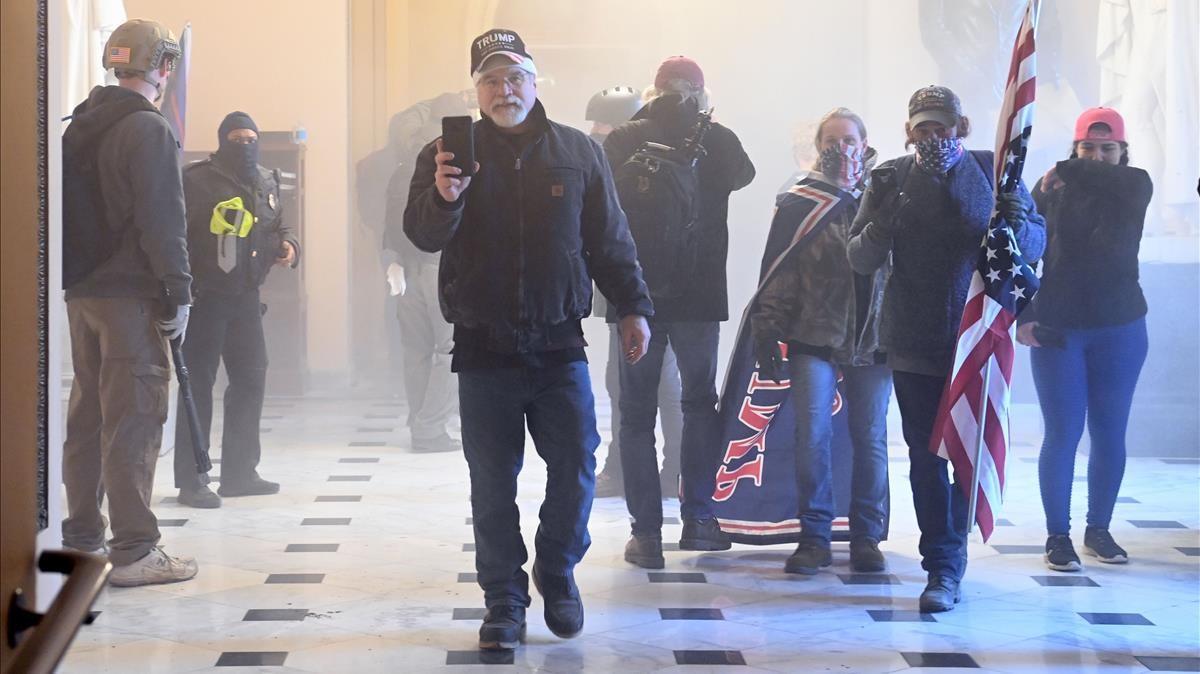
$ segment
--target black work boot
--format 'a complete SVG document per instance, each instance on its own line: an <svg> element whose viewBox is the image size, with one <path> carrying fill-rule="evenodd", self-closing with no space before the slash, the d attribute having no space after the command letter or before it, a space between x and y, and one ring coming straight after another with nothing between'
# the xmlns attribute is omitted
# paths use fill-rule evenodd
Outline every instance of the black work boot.
<svg viewBox="0 0 1200 674"><path fill-rule="evenodd" d="M219 508L221 505L221 498L206 485L199 485L197 486L180 488L177 499L180 504L196 508L209 509Z"/></svg>
<svg viewBox="0 0 1200 674"><path fill-rule="evenodd" d="M555 576L541 573L535 562L532 575L535 587L544 600L544 615L546 624L555 635L563 639L575 637L582 631L584 620L584 611L580 595L573 579L568 576Z"/></svg>
<svg viewBox="0 0 1200 674"><path fill-rule="evenodd" d="M716 551L727 550L731 548L731 541L721 529L717 520L711 517L706 519L696 520L685 520L679 545L681 550L702 551Z"/></svg>
<svg viewBox="0 0 1200 674"><path fill-rule="evenodd" d="M647 569L662 569L665 565L661 535L640 534L633 534L625 546L624 555L625 561Z"/></svg>
<svg viewBox="0 0 1200 674"><path fill-rule="evenodd" d="M919 600L919 608L921 613L935 613L953 610L955 604L961 600L961 594L960 581L949 576L943 575L931 575L925 589L921 594Z"/></svg>
<svg viewBox="0 0 1200 674"><path fill-rule="evenodd" d="M830 566L832 562L832 554L829 544L809 539L802 539L795 551L785 562L785 572L794 574L815 575L821 568Z"/></svg>
<svg viewBox="0 0 1200 674"><path fill-rule="evenodd" d="M524 641L526 636L526 610L523 606L503 605L497 605L487 610L479 634L479 649L484 650L513 650Z"/></svg>
<svg viewBox="0 0 1200 674"><path fill-rule="evenodd" d="M878 541L870 538L856 538L850 542L850 564L853 571L859 573L879 573L886 570L886 561L879 547Z"/></svg>

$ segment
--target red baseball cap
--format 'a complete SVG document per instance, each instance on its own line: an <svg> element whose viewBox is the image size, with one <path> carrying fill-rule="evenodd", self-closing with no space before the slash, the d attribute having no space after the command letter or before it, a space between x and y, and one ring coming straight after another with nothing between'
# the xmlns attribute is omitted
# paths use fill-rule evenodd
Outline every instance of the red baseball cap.
<svg viewBox="0 0 1200 674"><path fill-rule="evenodd" d="M1118 112L1112 108L1096 107L1085 111L1078 117L1075 127L1074 138L1075 142L1089 139L1125 142L1125 127L1124 120ZM1092 130L1091 127L1097 124L1103 124L1109 126L1109 131L1098 129Z"/></svg>
<svg viewBox="0 0 1200 674"><path fill-rule="evenodd" d="M654 84L655 88L662 90L669 81L675 79L682 79L688 81L697 88L704 88L704 75L698 64L693 60L684 56L675 56L667 59L660 64L655 77Z"/></svg>

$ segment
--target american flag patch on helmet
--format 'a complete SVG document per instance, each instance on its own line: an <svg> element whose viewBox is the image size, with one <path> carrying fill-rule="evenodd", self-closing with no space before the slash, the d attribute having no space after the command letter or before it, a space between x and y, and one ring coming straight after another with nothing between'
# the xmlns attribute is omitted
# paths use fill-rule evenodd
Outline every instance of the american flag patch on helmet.
<svg viewBox="0 0 1200 674"><path fill-rule="evenodd" d="M109 59L111 63L122 63L126 64L130 63L130 47L111 47L109 53Z"/></svg>

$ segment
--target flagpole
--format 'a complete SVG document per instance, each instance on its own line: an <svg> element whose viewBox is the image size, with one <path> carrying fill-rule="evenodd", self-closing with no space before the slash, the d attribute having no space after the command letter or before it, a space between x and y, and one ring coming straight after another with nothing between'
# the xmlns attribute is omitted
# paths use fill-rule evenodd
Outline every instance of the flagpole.
<svg viewBox="0 0 1200 674"><path fill-rule="evenodd" d="M983 381L979 409L979 421L973 465L969 504L967 527L967 536L973 532L976 521L976 513L978 498L978 491L981 469L981 458L985 448L985 429L987 417L987 404L990 385L991 363L991 356L984 363Z"/></svg>

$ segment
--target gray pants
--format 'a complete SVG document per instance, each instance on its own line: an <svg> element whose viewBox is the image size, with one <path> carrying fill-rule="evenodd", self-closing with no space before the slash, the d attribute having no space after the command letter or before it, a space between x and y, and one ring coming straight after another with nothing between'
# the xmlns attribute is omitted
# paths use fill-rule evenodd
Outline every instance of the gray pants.
<svg viewBox="0 0 1200 674"><path fill-rule="evenodd" d="M450 441L446 425L457 411L457 380L450 370L451 352L453 345L453 327L442 317L438 296L438 266L434 264L420 264L405 268L407 291L400 299L398 316L403 350L404 380L409 411L408 422L415 449L433 449Z"/></svg>
<svg viewBox="0 0 1200 674"><path fill-rule="evenodd" d="M166 342L155 327L156 312L161 311L157 301L129 298L76 298L67 302L74 376L69 405L62 473L67 494L68 516L62 523L64 545L81 550L95 550L103 545L105 525L99 506L106 492L113 536L110 542L110 559L115 566L127 565L148 554L161 538L156 518L150 507L154 475L168 408L170 367Z"/></svg>
<svg viewBox="0 0 1200 674"><path fill-rule="evenodd" d="M664 354L658 393L659 415L664 439L662 473L672 483L677 482L680 470L680 458L683 428L683 416L681 406L681 378L673 350L668 345ZM619 405L620 397L619 366L623 356L617 324L610 324L610 345L605 380L606 389L611 401L611 440L603 469L605 473L621 480L622 472L621 456L618 439L621 419Z"/></svg>

